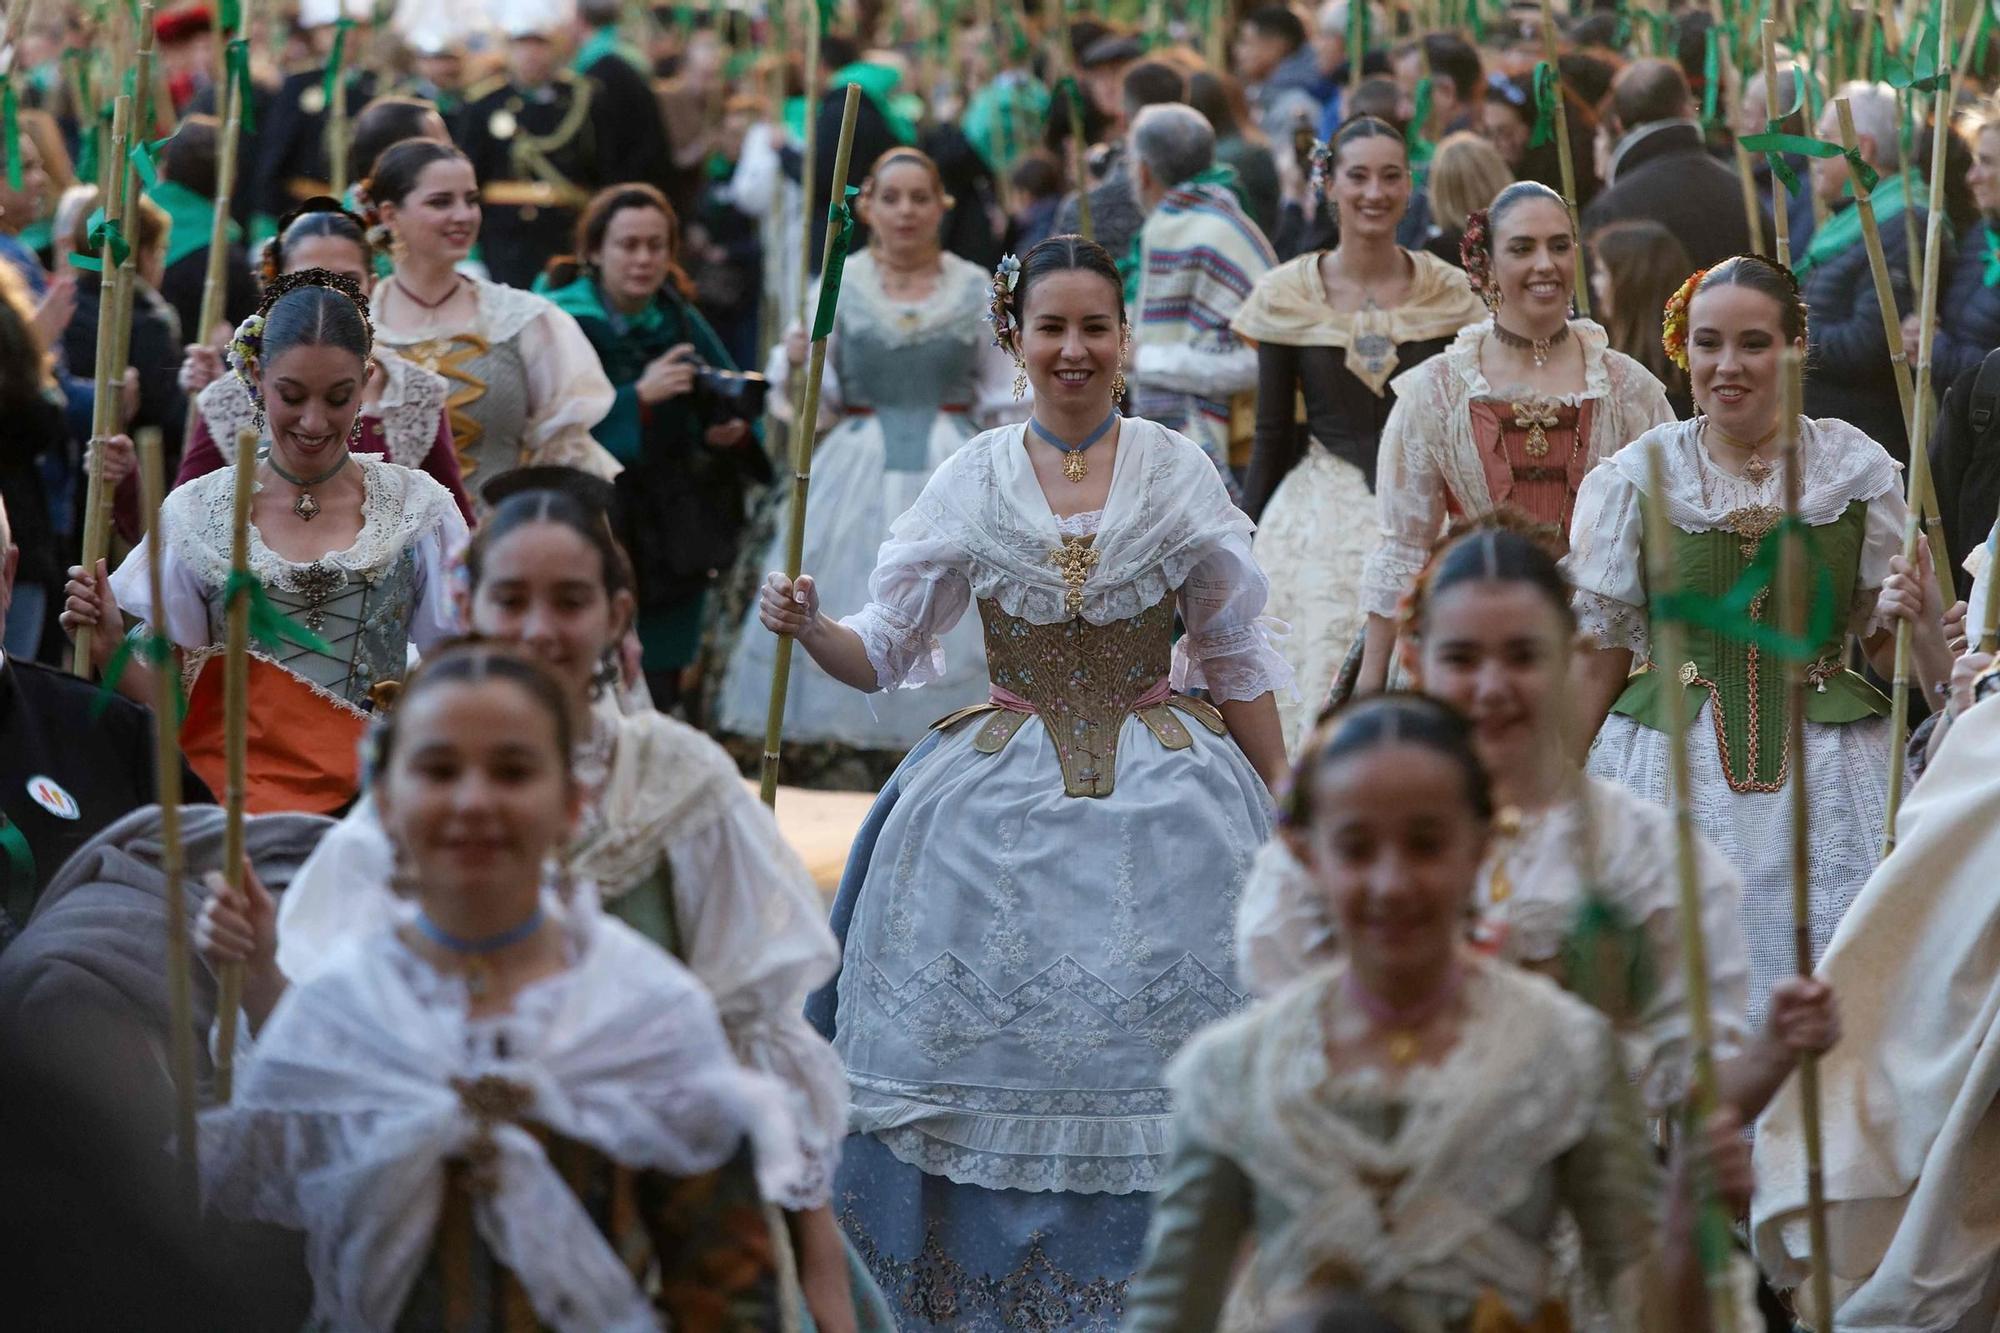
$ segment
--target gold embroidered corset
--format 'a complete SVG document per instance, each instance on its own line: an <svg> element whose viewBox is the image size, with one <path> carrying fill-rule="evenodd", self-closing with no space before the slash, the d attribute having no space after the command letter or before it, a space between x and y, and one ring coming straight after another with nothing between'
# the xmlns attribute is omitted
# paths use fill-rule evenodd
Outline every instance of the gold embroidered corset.
<svg viewBox="0 0 2000 1333"><path fill-rule="evenodd" d="M958 711L936 724L941 730L989 713L974 743L982 753L998 753L1031 715L1040 717L1056 750L1068 796L1108 796L1114 788L1118 737L1126 716L1136 713L1161 744L1172 751L1189 748L1194 741L1176 711L1192 716L1218 735L1226 733L1220 714L1207 703L1168 692L1166 683L1171 660L1174 601L1171 593L1135 617L1098 627L1079 616L1043 626L1006 614L993 600L978 602L994 701Z"/></svg>

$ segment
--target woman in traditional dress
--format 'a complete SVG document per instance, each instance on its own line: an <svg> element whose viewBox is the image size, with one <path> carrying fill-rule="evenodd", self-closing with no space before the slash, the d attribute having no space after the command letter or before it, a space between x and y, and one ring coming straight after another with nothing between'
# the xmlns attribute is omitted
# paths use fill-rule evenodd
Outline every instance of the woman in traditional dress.
<svg viewBox="0 0 2000 1333"><path fill-rule="evenodd" d="M1340 244L1287 262L1261 278L1231 325L1235 332L1257 344L1259 371L1256 441L1245 497L1246 510L1259 524L1254 553L1271 581L1271 613L1291 626L1283 648L1298 677L1298 699L1279 703L1288 750L1301 741L1364 626L1357 585L1362 562L1372 544L1374 472L1381 430L1395 401L1389 378L1438 354L1459 329L1480 319L1480 306L1462 272L1425 251L1404 251L1394 240L1413 188L1403 135L1375 117L1359 116L1344 124L1321 154L1338 220ZM1306 420L1302 433L1295 410L1302 397Z"/></svg>
<svg viewBox="0 0 2000 1333"><path fill-rule="evenodd" d="M1266 585L1249 552L1251 529L1199 446L1148 421L1117 416L1124 310L1116 265L1099 245L1064 235L1000 266L992 304L997 332L1036 390L1034 424L986 431L943 464L881 549L869 604L839 623L823 612L812 577L769 577L759 607L766 628L791 635L831 677L863 692L921 684L953 667L942 638L977 600L991 681L990 701L949 716L897 771L857 840L834 912L846 942L835 1011L813 1000L847 1066L854 1107L837 1189L847 1230L910 1330L1088 1329L1115 1321L1164 1163L1168 1110L1161 1066L1188 1035L1243 1003L1229 953L1237 888L1271 821L1267 783L1282 775L1283 753L1272 695L1290 676L1260 627ZM1205 686L1212 704L1180 692Z"/></svg>
<svg viewBox="0 0 2000 1333"><path fill-rule="evenodd" d="M1685 980L1675 831L1668 809L1583 772L1566 737L1576 627L1569 588L1548 552L1519 530L1489 523L1443 546L1419 582L1402 633L1404 664L1419 689L1466 715L1496 798L1494 829L1473 893L1471 943L1479 952L1541 971L1606 1014L1620 1037L1626 1071L1652 1117L1668 1117L1690 1088L1692 1020ZM1747 967L1738 876L1711 843L1697 835L1696 847L1714 1055L1720 1063L1722 1098L1748 1122L1795 1066L1797 1052L1823 1050L1837 1027L1826 988L1796 977L1781 983L1764 1031L1753 1039L1745 1026ZM1238 913L1239 966L1253 989L1268 995L1341 952L1338 928L1305 867L1296 828L1262 852Z"/></svg>
<svg viewBox="0 0 2000 1333"><path fill-rule="evenodd" d="M1701 1282L1683 1227L1669 1225L1661 1178L1609 1024L1599 1012L1540 977L1481 955L1462 938L1494 815L1493 796L1467 723L1446 706L1414 695L1387 695L1338 712L1308 745L1293 782L1292 817L1318 890L1346 945L1342 960L1314 969L1268 1001L1196 1037L1168 1071L1176 1101L1174 1155L1152 1227L1147 1264L1133 1284L1126 1333L1262 1328L1327 1287L1354 1289L1409 1331L1566 1330L1572 1325L1550 1277L1558 1220L1573 1216L1592 1285L1623 1328L1706 1328ZM1746 1148L1722 1138L1742 1122L1724 1112L1707 1129L1733 1192L1747 1183ZM1246 1241L1251 1255L1238 1281L1235 1268Z"/></svg>
<svg viewBox="0 0 2000 1333"><path fill-rule="evenodd" d="M532 489L505 499L489 516L468 554L470 621L482 638L517 643L548 666L565 690L577 743L573 762L584 811L565 858L570 875L593 884L605 909L685 962L716 1000L731 1045L744 1065L777 1076L789 1091L798 1137L793 1175L767 1179L767 1195L794 1215L807 1299L822 1330L889 1328L865 1275L850 1285L847 1260L827 1202L846 1124L847 1090L837 1056L799 1014L805 992L831 974L838 960L811 878L787 846L768 810L745 791L721 749L687 725L650 709L623 715L603 699L607 669L633 613L632 574L601 513L570 494ZM245 1012L255 1030L288 983L313 976L345 936L389 922L397 910L392 857L371 796L324 839L283 896L274 922L266 909L254 918L205 904L196 935L210 964L245 963Z"/></svg>
<svg viewBox="0 0 2000 1333"><path fill-rule="evenodd" d="M353 452L385 457L390 461L426 472L450 491L469 522L473 511L463 486L446 411L447 384L444 379L408 361L379 341L371 350L371 373L362 394L360 434ZM375 281L365 223L328 196L306 200L282 221L278 231L264 246L258 270L265 284L285 273L314 267L351 277L366 297L374 291ZM233 462L238 432L253 425L259 410L246 382L226 371L216 350L204 343L189 345L181 374L182 387L198 394L195 433L181 460L176 486Z"/></svg>
<svg viewBox="0 0 2000 1333"><path fill-rule="evenodd" d="M410 900L389 919L342 940L315 975L289 990L262 1029L230 1102L203 1115L200 1158L209 1202L225 1213L302 1229L315 1292L314 1327L433 1330L466 1327L467 1312L532 1308L527 1326L586 1332L694 1327L760 1331L776 1326L775 1274L746 1141L760 1163L782 1167L791 1135L776 1087L732 1060L713 1002L688 971L630 928L596 910L594 895L545 889L545 861L571 836L582 797L570 768L572 714L564 689L546 669L503 648L450 648L425 664L371 741L375 782ZM249 873L242 890L220 896L241 916L267 894ZM634 1280L657 1261L658 1283Z"/></svg>
<svg viewBox="0 0 2000 1333"><path fill-rule="evenodd" d="M458 271L479 238L479 186L466 156L450 143L410 139L384 152L364 187L373 238L389 250L395 269L374 291L373 310L382 342L447 381L449 421L464 481L483 515L482 489L497 476L521 465L567 465L608 478L620 468L589 432L613 405L613 391L595 353L574 320L541 296Z"/></svg>
<svg viewBox="0 0 2000 1333"><path fill-rule="evenodd" d="M271 603L313 635L264 646L273 656L251 655L250 809L334 813L349 804L359 786L357 744L378 688L403 679L411 645L422 651L452 634L456 621L446 572L467 531L450 493L424 473L352 452L370 368L372 337L365 300L350 276L305 268L268 283L258 313L240 327L231 348L234 371L249 386L272 442L256 469L257 490L249 505L248 568ZM194 676L182 742L192 764L217 791L223 775L220 647L227 617L237 473L233 467L211 472L169 493L151 540L161 541L163 604L154 604L143 541L116 572L72 570L63 627L93 626L93 666L104 671L123 639L122 607L185 656L179 667ZM153 701L152 670L176 668L153 653L130 651L117 688L143 703Z"/></svg>
<svg viewBox="0 0 2000 1333"><path fill-rule="evenodd" d="M1470 218L1464 244L1467 276L1494 314L1462 330L1446 351L1393 383L1398 400L1382 430L1375 481L1380 533L1363 569L1361 600L1369 621L1357 689L1381 688L1390 669L1398 609L1450 517L1482 515L1507 505L1528 515L1555 550L1565 545L1578 487L1592 468L1649 428L1674 419L1661 385L1633 359L1610 349L1602 326L1570 315L1577 243L1567 207L1555 192L1531 181L1503 189L1487 212Z"/></svg>
<svg viewBox="0 0 2000 1333"><path fill-rule="evenodd" d="M746 514L746 488L774 480L771 464L751 421L761 414L761 383L754 403L725 396L754 382L735 375L715 387L701 382L702 370L736 371L728 352L691 300L693 285L679 265L680 224L665 196L648 184L613 185L592 198L579 220L575 257L551 263L549 298L574 319L595 348L616 391L612 408L592 433L621 464L625 545L635 564L638 632L650 694L656 707L670 710L681 700L698 657L707 592L715 571L732 567Z"/></svg>
<svg viewBox="0 0 2000 1333"><path fill-rule="evenodd" d="M1668 351L1687 364L1698 417L1652 430L1591 475L1580 492L1566 573L1576 589L1576 612L1588 646L1580 666L1572 744L1594 743L1588 771L1650 801L1667 799L1669 770L1663 691L1672 683L1652 659L1642 508L1650 458L1656 451L1685 588L1702 598L1720 600L1753 565L1761 540L1783 520L1782 366L1785 349L1804 351L1807 313L1791 272L1760 256L1740 256L1690 278L1668 305ZM1804 739L1812 852L1810 863L1811 952L1816 959L1877 861L1883 828L1889 700L1841 660L1847 634L1860 635L1869 660L1884 677L1891 675L1895 619L1913 619L1916 674L1926 688L1949 677L1950 656L1935 607L1924 613L1922 590L1900 563L1906 512L1894 461L1880 445L1846 422L1799 418L1799 517L1807 527L1812 569L1825 573L1806 624L1815 659L1806 666ZM1681 685L1694 687L1687 744L1697 822L1743 878L1752 1024L1760 1022L1775 983L1794 973L1791 794L1783 664L1742 633L1694 622L1687 627L1686 663L1664 665ZM1766 601L1748 613L1760 627L1776 623Z"/></svg>
<svg viewBox="0 0 2000 1333"><path fill-rule="evenodd" d="M854 614L870 601L869 576L891 523L914 503L936 469L977 433L979 417L997 417L1021 392L1008 387L1012 369L980 320L990 289L989 275L940 247L938 228L950 203L931 159L914 149L896 148L883 155L863 188L859 214L871 231L870 248L847 263L836 323L828 342L820 419L838 421L815 450L803 566L814 571L823 606L834 617ZM935 719L985 697L986 677L977 627L967 621L941 643L944 667L921 695L894 691L864 699L816 666L794 661L785 722L787 780L806 780L844 758L858 760L840 780L874 789ZM746 616L716 705L719 730L763 741L776 642L758 627L754 605ZM773 383L791 383L806 363L806 333L795 327L771 359ZM763 570L783 566L790 500L780 507L770 546L756 556ZM780 392L774 405L783 417L790 393Z"/></svg>

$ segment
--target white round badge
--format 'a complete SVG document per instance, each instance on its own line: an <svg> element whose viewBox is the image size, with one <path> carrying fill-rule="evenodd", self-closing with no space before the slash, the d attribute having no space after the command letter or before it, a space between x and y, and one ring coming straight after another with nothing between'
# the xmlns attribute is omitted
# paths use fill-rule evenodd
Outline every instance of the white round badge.
<svg viewBox="0 0 2000 1333"><path fill-rule="evenodd" d="M26 789L32 800L44 810L58 818L73 821L80 818L80 808L74 797L59 784L47 776L37 775L27 780Z"/></svg>

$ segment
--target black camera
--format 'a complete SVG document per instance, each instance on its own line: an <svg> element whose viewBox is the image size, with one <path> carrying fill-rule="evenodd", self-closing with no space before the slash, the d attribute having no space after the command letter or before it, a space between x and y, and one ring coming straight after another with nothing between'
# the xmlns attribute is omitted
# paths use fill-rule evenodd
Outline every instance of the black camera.
<svg viewBox="0 0 2000 1333"><path fill-rule="evenodd" d="M694 407L705 428L742 420L754 423L763 417L769 385L765 375L723 369L700 363L696 368Z"/></svg>

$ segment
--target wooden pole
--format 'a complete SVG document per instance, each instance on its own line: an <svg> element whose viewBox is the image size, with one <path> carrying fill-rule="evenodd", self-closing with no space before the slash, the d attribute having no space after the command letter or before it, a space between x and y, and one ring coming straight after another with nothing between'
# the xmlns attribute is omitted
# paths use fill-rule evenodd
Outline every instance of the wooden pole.
<svg viewBox="0 0 2000 1333"><path fill-rule="evenodd" d="M1935 94L1924 274L1920 307L1918 361L1910 430L1910 478L1903 555L1913 570L1917 564L1924 498L1930 483L1927 440L1931 402L1931 360L1936 321L1937 288L1942 255L1944 177L1949 113L1950 79ZM1901 620L1896 629L1887 802L1882 845L1884 858L1896 847L1896 822L1902 798L1908 702L1914 629L1909 621ZM1940 63L1948 60L1953 0L1943 0L1937 36Z"/></svg>
<svg viewBox="0 0 2000 1333"><path fill-rule="evenodd" d="M1713 1054L1713 1033L1703 908L1687 744L1688 724L1686 690L1671 680L1665 690L1671 807L1674 821L1681 949L1693 1044L1693 1111L1698 1124L1717 1108L1719 1098ZM1649 596L1656 599L1678 587L1674 533L1667 511L1662 447L1654 442L1647 451L1648 483L1643 497L1644 550ZM1652 616L1654 670L1670 670L1684 659L1682 624L1669 616ZM1725 1264L1720 1272L1706 1274L1712 1309L1712 1333L1734 1333L1734 1296ZM1715 1207L1710 1200L1698 1206Z"/></svg>
<svg viewBox="0 0 2000 1333"><path fill-rule="evenodd" d="M180 828L181 758L178 733L180 701L179 675L170 662L154 663L155 784L161 819L161 867L165 886L169 1045L176 1111L177 1176L190 1208L197 1200L195 1086L190 945L183 879L183 853ZM158 516L165 493L162 451L157 431L142 432L138 447L143 498L155 535L159 532ZM146 543L151 603L156 609L166 606L162 543L156 539ZM158 624L146 627L148 633L165 633Z"/></svg>
<svg viewBox="0 0 2000 1333"><path fill-rule="evenodd" d="M1083 97L1077 78L1077 66L1072 46L1068 10L1070 0L1052 0L1056 18L1056 67L1059 72L1058 86L1068 90L1068 155L1071 175L1077 192L1079 233L1087 240L1094 240L1094 229L1089 196L1090 185L1086 168L1087 150Z"/></svg>
<svg viewBox="0 0 2000 1333"><path fill-rule="evenodd" d="M803 22L807 33L803 75L804 114L801 177L803 227L802 256L797 282L797 307L801 324L810 323L807 303L811 289L814 228L819 219L814 204L816 180L817 128L820 96L821 62L820 6L834 0L803 0Z"/></svg>
<svg viewBox="0 0 2000 1333"><path fill-rule="evenodd" d="M1783 108L1779 87L1775 40L1776 24L1767 18L1761 24L1761 44L1767 121L1778 122ZM1772 177L1772 206L1774 226L1774 253L1779 263L1789 269L1791 263L1788 214L1789 203L1783 183L1774 173ZM1795 82L1802 97L1803 66L1795 62ZM1743 151L1739 140L1738 151Z"/></svg>
<svg viewBox="0 0 2000 1333"><path fill-rule="evenodd" d="M225 827L222 875L232 895L242 891L247 753L249 598L238 594L227 603L224 672L225 784ZM215 1063L215 1094L222 1104L230 1101L233 1084L233 1063L244 971L241 961L226 963L219 977ZM247 428L237 432L230 567L234 576L248 570L248 539L251 503L255 493L259 432Z"/></svg>
<svg viewBox="0 0 2000 1333"><path fill-rule="evenodd" d="M1796 656L1786 661L1788 779L1792 825L1792 887L1796 970L1801 977L1810 978L1814 968L1811 940L1809 793L1804 732L1807 664ZM1796 638L1805 632L1809 555L1803 534L1796 527L1800 506L1802 365L1799 351L1787 348L1783 358L1782 409L1784 507L1790 525L1780 551L1780 622L1785 633ZM1807 1178L1808 1219L1812 1264L1812 1294L1823 1327L1830 1327L1832 1300L1823 1175L1822 1133L1817 1058L1808 1052L1800 1057L1798 1066ZM1765 22L1764 31L1768 58L1771 23Z"/></svg>
<svg viewBox="0 0 2000 1333"><path fill-rule="evenodd" d="M188 340L206 344L212 339L214 327L224 319L227 290L228 231L238 168L243 104L248 92L226 68L222 85L224 116L218 148L216 186L198 325ZM191 440L198 408L191 398L185 439ZM222 34L225 45L241 33ZM242 0L246 11L250 0Z"/></svg>
<svg viewBox="0 0 2000 1333"><path fill-rule="evenodd" d="M807 375L792 427L793 477L786 560L786 576L796 582L802 572L805 523L820 395L826 356L825 337L812 340ZM761 775L761 797L767 806L775 807L781 740L794 639L780 635L776 646ZM831 201L841 202L849 174L860 88L852 83L847 88L833 174Z"/></svg>
<svg viewBox="0 0 2000 1333"><path fill-rule="evenodd" d="M354 53L347 46L358 42L357 33L361 30L357 27L348 29L349 43L342 46L343 61L334 78L329 101L329 119L326 144L328 159L330 192L334 198L344 200L348 183L348 147L350 143L347 65L352 61Z"/></svg>
<svg viewBox="0 0 2000 1333"><path fill-rule="evenodd" d="M1566 103L1560 70L1557 31L1550 0L1541 0L1544 58L1555 80L1555 128L1564 198L1569 211L1573 235L1581 237L1575 169L1568 129ZM1574 268L1574 302L1579 315L1586 319L1590 318L1589 285L1584 249L1580 244L1573 246ZM1353 0L1355 4L1366 0Z"/></svg>
<svg viewBox="0 0 2000 1333"><path fill-rule="evenodd" d="M110 499L103 475L104 441L117 432L122 402L122 362L114 363L114 344L118 315L114 258L107 244L99 251L99 299L90 450L84 506L80 524L83 537L81 564L86 576L93 576L108 552ZM115 100L107 152L101 155L100 201L107 220L121 214L118 197L123 188L125 143L132 112L131 98L121 93ZM93 627L79 626L74 639L73 671L80 676L91 675ZM106 631L115 633L118 627L106 626Z"/></svg>

